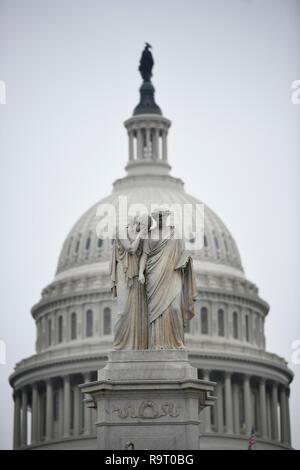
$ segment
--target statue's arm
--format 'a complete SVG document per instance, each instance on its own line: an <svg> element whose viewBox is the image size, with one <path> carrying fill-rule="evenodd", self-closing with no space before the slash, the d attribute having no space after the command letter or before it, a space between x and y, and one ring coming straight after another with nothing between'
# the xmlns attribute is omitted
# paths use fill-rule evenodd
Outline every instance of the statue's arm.
<svg viewBox="0 0 300 470"><path fill-rule="evenodd" d="M142 233L140 232L139 232L136 237L134 241L130 243L130 247L128 251L131 253L135 253L137 250L138 249L141 238Z"/></svg>
<svg viewBox="0 0 300 470"><path fill-rule="evenodd" d="M137 251L141 237L141 234L139 233L133 242L131 242L127 239L121 239L119 240L125 250L131 254L135 253Z"/></svg>
<svg viewBox="0 0 300 470"><path fill-rule="evenodd" d="M139 283L140 281L143 285L145 281L144 271L145 272L147 260L148 256L147 253L143 252L140 259L139 266Z"/></svg>

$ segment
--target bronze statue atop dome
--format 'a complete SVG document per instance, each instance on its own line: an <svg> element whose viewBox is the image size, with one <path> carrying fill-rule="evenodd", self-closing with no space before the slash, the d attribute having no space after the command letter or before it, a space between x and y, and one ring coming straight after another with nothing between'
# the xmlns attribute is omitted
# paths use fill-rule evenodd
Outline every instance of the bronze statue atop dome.
<svg viewBox="0 0 300 470"><path fill-rule="evenodd" d="M153 57L150 48L153 48L150 44L146 42L145 45L140 61L139 70L144 81L145 82L150 82L151 80L152 74L152 70L154 63Z"/></svg>
<svg viewBox="0 0 300 470"><path fill-rule="evenodd" d="M152 46L146 42L145 47L142 53L138 70L139 70L143 79L143 82L140 88L140 101L138 105L134 109L133 115L144 114L162 114L161 110L155 101L154 96L155 90L153 85L151 81L152 73L152 69L154 64L154 60L150 49Z"/></svg>

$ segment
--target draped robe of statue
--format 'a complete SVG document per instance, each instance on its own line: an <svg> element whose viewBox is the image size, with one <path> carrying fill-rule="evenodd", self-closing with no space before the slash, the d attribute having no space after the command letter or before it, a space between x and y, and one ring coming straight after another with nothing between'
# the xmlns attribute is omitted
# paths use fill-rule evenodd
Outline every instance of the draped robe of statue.
<svg viewBox="0 0 300 470"><path fill-rule="evenodd" d="M129 253L124 241L115 238L113 245L113 249L111 263L111 269L112 291L114 297L117 297L117 315L114 327L114 340L113 345L114 349L125 349L129 350L140 349L147 349L148 345L148 334L147 311L145 292L145 286L138 282L138 272L139 260L142 250L142 241L139 242L139 246L135 253Z"/></svg>
<svg viewBox="0 0 300 470"><path fill-rule="evenodd" d="M184 249L182 240L174 238L174 229L171 229L171 237L167 237L156 240L148 239L144 241L144 246L143 251L147 259L145 268L146 290L148 307L149 329L149 349L184 349L184 323L190 320L194 315L194 302L196 295L196 290L191 257Z"/></svg>

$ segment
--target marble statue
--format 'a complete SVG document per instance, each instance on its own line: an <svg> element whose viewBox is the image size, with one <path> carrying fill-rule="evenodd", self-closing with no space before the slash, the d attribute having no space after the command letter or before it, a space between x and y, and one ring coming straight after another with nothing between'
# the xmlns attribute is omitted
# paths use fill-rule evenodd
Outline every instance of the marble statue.
<svg viewBox="0 0 300 470"><path fill-rule="evenodd" d="M116 237L113 242L111 265L111 270L112 292L114 297L117 297L117 314L114 329L114 341L113 345L114 349L147 349L148 345L147 316L147 310L145 292L145 288L142 284L138 282L139 264L139 259L142 253L142 238L148 230L148 218L138 221L135 217L129 223L127 227L127 239L120 239Z"/></svg>
<svg viewBox="0 0 300 470"><path fill-rule="evenodd" d="M184 249L182 238L175 237L175 227L165 225L170 212L163 210L157 210L151 214L153 224L146 215L128 226L128 240L114 239L111 270L113 295L117 296L118 313L114 329L114 349L184 349L184 324L194 316L194 302L196 295L196 290L191 257Z"/></svg>
<svg viewBox="0 0 300 470"><path fill-rule="evenodd" d="M149 349L184 349L184 324L194 316L194 302L196 295L196 290L191 257L184 249L182 238L175 238L175 228L166 225L167 216L171 215L169 211L159 210L151 214L156 222L156 227L150 232L150 236L143 242L143 253L140 260L139 269L139 282L146 285L146 296L148 312L148 337Z"/></svg>

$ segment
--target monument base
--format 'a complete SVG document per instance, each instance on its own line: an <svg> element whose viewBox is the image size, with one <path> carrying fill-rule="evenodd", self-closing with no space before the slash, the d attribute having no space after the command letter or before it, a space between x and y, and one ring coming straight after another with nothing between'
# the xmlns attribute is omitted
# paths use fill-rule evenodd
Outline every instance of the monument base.
<svg viewBox="0 0 300 470"><path fill-rule="evenodd" d="M85 396L86 406L97 408L97 422L96 420L98 448L109 450L124 450L128 448L141 449L167 449L194 450L199 449L199 429L200 419L199 414L204 407L213 405L215 398L208 394L214 390L214 383L197 379L197 369L190 365L187 352L183 350L161 350L111 351L106 367L98 371L98 381L81 385L81 389Z"/></svg>

